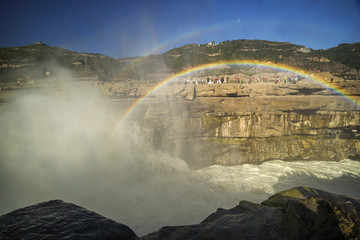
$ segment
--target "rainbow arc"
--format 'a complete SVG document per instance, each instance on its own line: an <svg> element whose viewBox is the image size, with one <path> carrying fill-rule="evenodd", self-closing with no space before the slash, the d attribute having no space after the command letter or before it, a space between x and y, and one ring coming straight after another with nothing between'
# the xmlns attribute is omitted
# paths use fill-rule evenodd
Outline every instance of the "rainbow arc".
<svg viewBox="0 0 360 240"><path fill-rule="evenodd" d="M116 124L114 132L118 129L120 125L133 111L136 107L140 103L146 98L154 92L163 86L175 79L193 74L204 70L211 69L220 68L228 66L239 66L262 67L269 68L275 70L287 72L304 77L311 79L337 94L344 97L352 103L360 107L360 101L354 97L351 97L349 93L345 90L340 88L335 84L333 84L326 82L321 78L316 76L311 73L298 68L292 66L288 66L284 64L277 64L269 62L251 61L222 61L200 65L193 67L189 68L174 74L164 79L158 83L149 90L142 96L137 99L127 110L120 118Z"/></svg>

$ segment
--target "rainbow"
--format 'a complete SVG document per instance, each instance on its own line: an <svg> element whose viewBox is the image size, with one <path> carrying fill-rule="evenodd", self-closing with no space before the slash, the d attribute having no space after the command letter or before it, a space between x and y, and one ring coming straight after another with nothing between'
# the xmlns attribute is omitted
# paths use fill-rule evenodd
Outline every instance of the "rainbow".
<svg viewBox="0 0 360 240"><path fill-rule="evenodd" d="M305 77L312 75L312 73L306 72L303 70L295 67L282 64L277 64L269 62L251 61L250 60L246 61L241 60L239 61L222 61L205 64L189 68L169 76L157 84L134 102L120 118L117 123L115 127L114 132L116 132L120 125L132 112L140 102L157 90L169 82L177 78L192 74L204 70L214 68L219 68L229 66L241 66L260 67L264 67L285 72L290 72L297 75ZM323 80L319 77L314 76L310 79L314 80L335 93L341 96L344 96L348 100L360 107L360 102L358 99L349 97L349 93L342 89L341 89L334 84L328 83Z"/></svg>

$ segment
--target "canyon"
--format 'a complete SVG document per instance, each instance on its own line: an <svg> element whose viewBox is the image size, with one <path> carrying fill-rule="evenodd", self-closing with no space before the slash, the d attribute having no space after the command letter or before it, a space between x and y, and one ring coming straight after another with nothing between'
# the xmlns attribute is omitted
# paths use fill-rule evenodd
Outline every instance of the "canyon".
<svg viewBox="0 0 360 240"><path fill-rule="evenodd" d="M191 167L198 168L215 164L230 165L245 163L257 164L270 160L327 160L360 159L360 129L359 108L360 84L357 80L359 44L342 44L337 47L325 50L312 50L299 45L255 40L234 40L212 45L191 44L170 50L164 54L133 58L115 59L100 54L78 53L40 43L21 47L0 49L0 101L5 104L15 92L49 89L53 92L61 92L61 81L70 79L80 84L93 87L106 98L118 118L123 118L121 111L132 108L135 102L139 102L127 119L138 123L152 133L153 137L149 140L155 148L185 160ZM228 81L224 84L203 84L175 79L153 91L162 81L178 71L206 63L235 59L241 61L254 59L265 66L237 66L210 69L196 76L206 80L206 76L217 77L224 76ZM295 77L295 73L265 68L267 64L274 66L292 66L311 74L295 84L281 82L275 83L275 79ZM241 83L234 82L236 77L241 78ZM256 81L259 76L267 81Z"/></svg>
<svg viewBox="0 0 360 240"><path fill-rule="evenodd" d="M295 238L306 230L308 234L322 234L329 229L334 230L337 237L352 238L358 236L358 220L349 231L343 228L343 215L335 219L333 214L326 211L339 199L322 193L320 189L358 197L358 165L360 158L360 117L359 44L343 44L329 50L313 50L295 44L245 40L228 41L210 46L193 44L174 49L160 55L121 59L115 59L99 54L79 53L39 43L22 47L0 48L0 116L2 131L1 149L3 213L49 199L62 199L89 207L130 226L145 239L181 239L181 232L192 234L194 229L215 229L220 231L231 226L233 220L246 228L241 219L263 219L264 215L270 222L255 221L247 230L261 229L274 222L272 231L277 239L282 237ZM21 209L3 216L2 237L14 238L9 229L25 234L44 229L44 221L56 219L56 213L62 219L69 209L75 210L76 219L79 208L69 203L56 200L36 205L29 210L45 207L45 211L39 210L40 225L31 226L31 220L25 218L19 229L12 214L23 214ZM229 210L220 209L201 223L187 226L158 228L167 224L173 225L194 224L219 206L228 207L240 199L257 202L275 193L301 184L318 189L298 188L284 192L286 198L293 193L301 198L294 202L262 204L254 204L246 201ZM108 224L109 235L101 229L96 230L105 238L125 234L130 239L139 239L131 229L85 211L81 213L90 224L99 221ZM215 64L223 61L252 62L260 63L207 68L193 74L177 74L204 64ZM341 207L345 215L359 210L357 201L340 196ZM328 229L313 229L301 224L303 220L313 220L313 224L323 224L323 218L330 219ZM78 226L64 227L75 239L82 230L89 230L80 218ZM45 233L44 238L61 236L49 221L50 231ZM205 84L207 77L214 79L224 77L226 82L219 84ZM293 231L279 228L285 220L293 223ZM85 232L83 236L98 237L94 231ZM330 228L335 221L340 227ZM298 77L298 81L283 81ZM354 205L348 208L348 201Z"/></svg>

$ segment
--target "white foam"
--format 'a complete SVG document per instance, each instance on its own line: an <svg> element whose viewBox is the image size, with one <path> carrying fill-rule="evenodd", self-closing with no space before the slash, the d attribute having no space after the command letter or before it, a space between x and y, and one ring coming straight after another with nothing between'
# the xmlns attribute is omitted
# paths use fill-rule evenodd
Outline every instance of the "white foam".
<svg viewBox="0 0 360 240"><path fill-rule="evenodd" d="M360 162L347 159L339 162L319 161L298 161L288 162L277 160L271 161L258 165L253 165L247 164L235 166L222 166L216 165L204 168L196 171L199 177L212 184L224 188L230 192L236 192L240 191L244 192L262 191L268 194L273 194L278 190L273 188L276 185L287 187L291 187L291 185L301 185L304 183L298 182L291 177L294 175L316 179L328 180L332 180L343 177L347 177L360 178Z"/></svg>

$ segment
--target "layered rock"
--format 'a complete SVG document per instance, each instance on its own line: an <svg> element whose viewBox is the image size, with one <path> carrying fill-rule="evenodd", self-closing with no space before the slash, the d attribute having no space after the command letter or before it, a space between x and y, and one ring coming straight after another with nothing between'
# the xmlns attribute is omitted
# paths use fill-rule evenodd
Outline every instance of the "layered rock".
<svg viewBox="0 0 360 240"><path fill-rule="evenodd" d="M253 163L257 164L265 161L277 159L284 160L331 160L338 161L348 158L356 160L360 159L360 107L349 99L358 99L360 95L360 82L352 81L336 83L334 87L343 89L348 93L348 97L340 96L322 85L304 81L297 84L281 84L267 83L245 84L220 84L204 85L170 83L154 91L138 104L127 119L135 121L154 132L151 141L155 148L169 153L186 161L192 167L197 168L214 164L233 165L244 163ZM110 100L111 104L115 103L114 112L118 109L130 108L132 103L142 97L157 85L142 81L138 83L130 82L106 83L102 86L98 86Z"/></svg>
<svg viewBox="0 0 360 240"><path fill-rule="evenodd" d="M339 96L322 85L304 82L299 84L248 84L196 85L190 84L165 86L158 91L154 92L139 105L130 118L146 126L154 129L154 136L157 148L164 150L184 159L193 167L200 167L215 164L233 165L243 163L259 163L269 160L277 159L286 160L325 160L360 159L360 109L358 105L351 102L349 98ZM342 87L348 89L351 98L355 99L360 92L359 82L341 83Z"/></svg>

